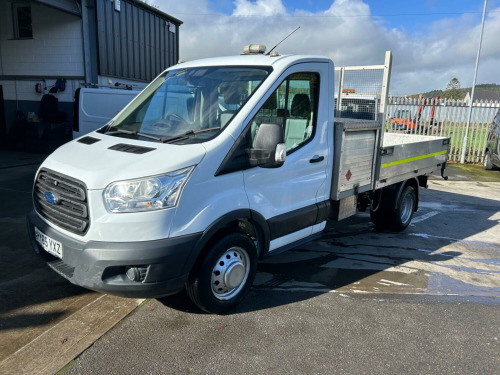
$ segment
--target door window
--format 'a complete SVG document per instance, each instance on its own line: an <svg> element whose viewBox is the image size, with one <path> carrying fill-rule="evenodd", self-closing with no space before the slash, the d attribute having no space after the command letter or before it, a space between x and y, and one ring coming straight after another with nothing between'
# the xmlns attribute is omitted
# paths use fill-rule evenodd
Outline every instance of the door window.
<svg viewBox="0 0 500 375"><path fill-rule="evenodd" d="M251 132L252 144L255 139L259 126L263 123L274 123L283 126L287 155L304 145L313 137L316 125L317 111L317 102L319 91L319 75L316 73L296 73L289 76L271 95L254 117L251 124Z"/></svg>

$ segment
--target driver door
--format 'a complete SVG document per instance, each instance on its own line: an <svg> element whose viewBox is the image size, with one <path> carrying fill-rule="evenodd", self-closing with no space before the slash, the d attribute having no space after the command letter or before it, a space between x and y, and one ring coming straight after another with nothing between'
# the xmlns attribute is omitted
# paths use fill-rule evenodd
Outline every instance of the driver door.
<svg viewBox="0 0 500 375"><path fill-rule="evenodd" d="M256 167L244 171L244 182L251 209L261 213L269 223L271 239L270 251L274 250L309 236L324 229L326 216L318 211L327 197L326 185L328 156L329 152L326 128L328 113L328 99L326 95L328 91L328 63L316 63L312 64L298 64L289 69L280 83L254 117L251 124L252 141L254 139L260 124L268 122L282 124L287 150L286 162L280 168L266 168Z"/></svg>

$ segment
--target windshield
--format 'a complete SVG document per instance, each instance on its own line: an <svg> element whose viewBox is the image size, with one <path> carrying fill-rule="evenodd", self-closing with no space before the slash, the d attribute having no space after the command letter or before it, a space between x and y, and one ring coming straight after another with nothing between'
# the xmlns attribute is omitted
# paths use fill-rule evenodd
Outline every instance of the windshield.
<svg viewBox="0 0 500 375"><path fill-rule="evenodd" d="M101 132L117 136L153 141L188 143L196 143L205 141L214 137L227 125L256 89L264 80L268 76L271 69L267 67L212 67L192 68L169 71L159 77L132 102L126 110L117 117L114 122L103 128Z"/></svg>

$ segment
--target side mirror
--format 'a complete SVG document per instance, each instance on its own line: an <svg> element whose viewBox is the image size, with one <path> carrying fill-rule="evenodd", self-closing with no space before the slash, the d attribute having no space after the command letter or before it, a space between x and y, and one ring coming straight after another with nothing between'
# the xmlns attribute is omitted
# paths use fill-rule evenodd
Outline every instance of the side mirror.
<svg viewBox="0 0 500 375"><path fill-rule="evenodd" d="M260 124L254 143L254 147L249 150L249 157L250 165L255 166L259 166L265 168L277 168L284 164L286 157L286 146L284 142L284 135L282 126L277 124Z"/></svg>

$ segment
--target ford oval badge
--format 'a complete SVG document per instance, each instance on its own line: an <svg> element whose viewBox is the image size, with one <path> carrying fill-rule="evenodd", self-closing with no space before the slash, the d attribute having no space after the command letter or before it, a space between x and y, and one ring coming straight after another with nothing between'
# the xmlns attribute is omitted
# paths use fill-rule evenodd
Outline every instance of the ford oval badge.
<svg viewBox="0 0 500 375"><path fill-rule="evenodd" d="M44 192L44 197L47 203L54 205L58 203L59 199L56 195L51 192L46 192L45 194Z"/></svg>

